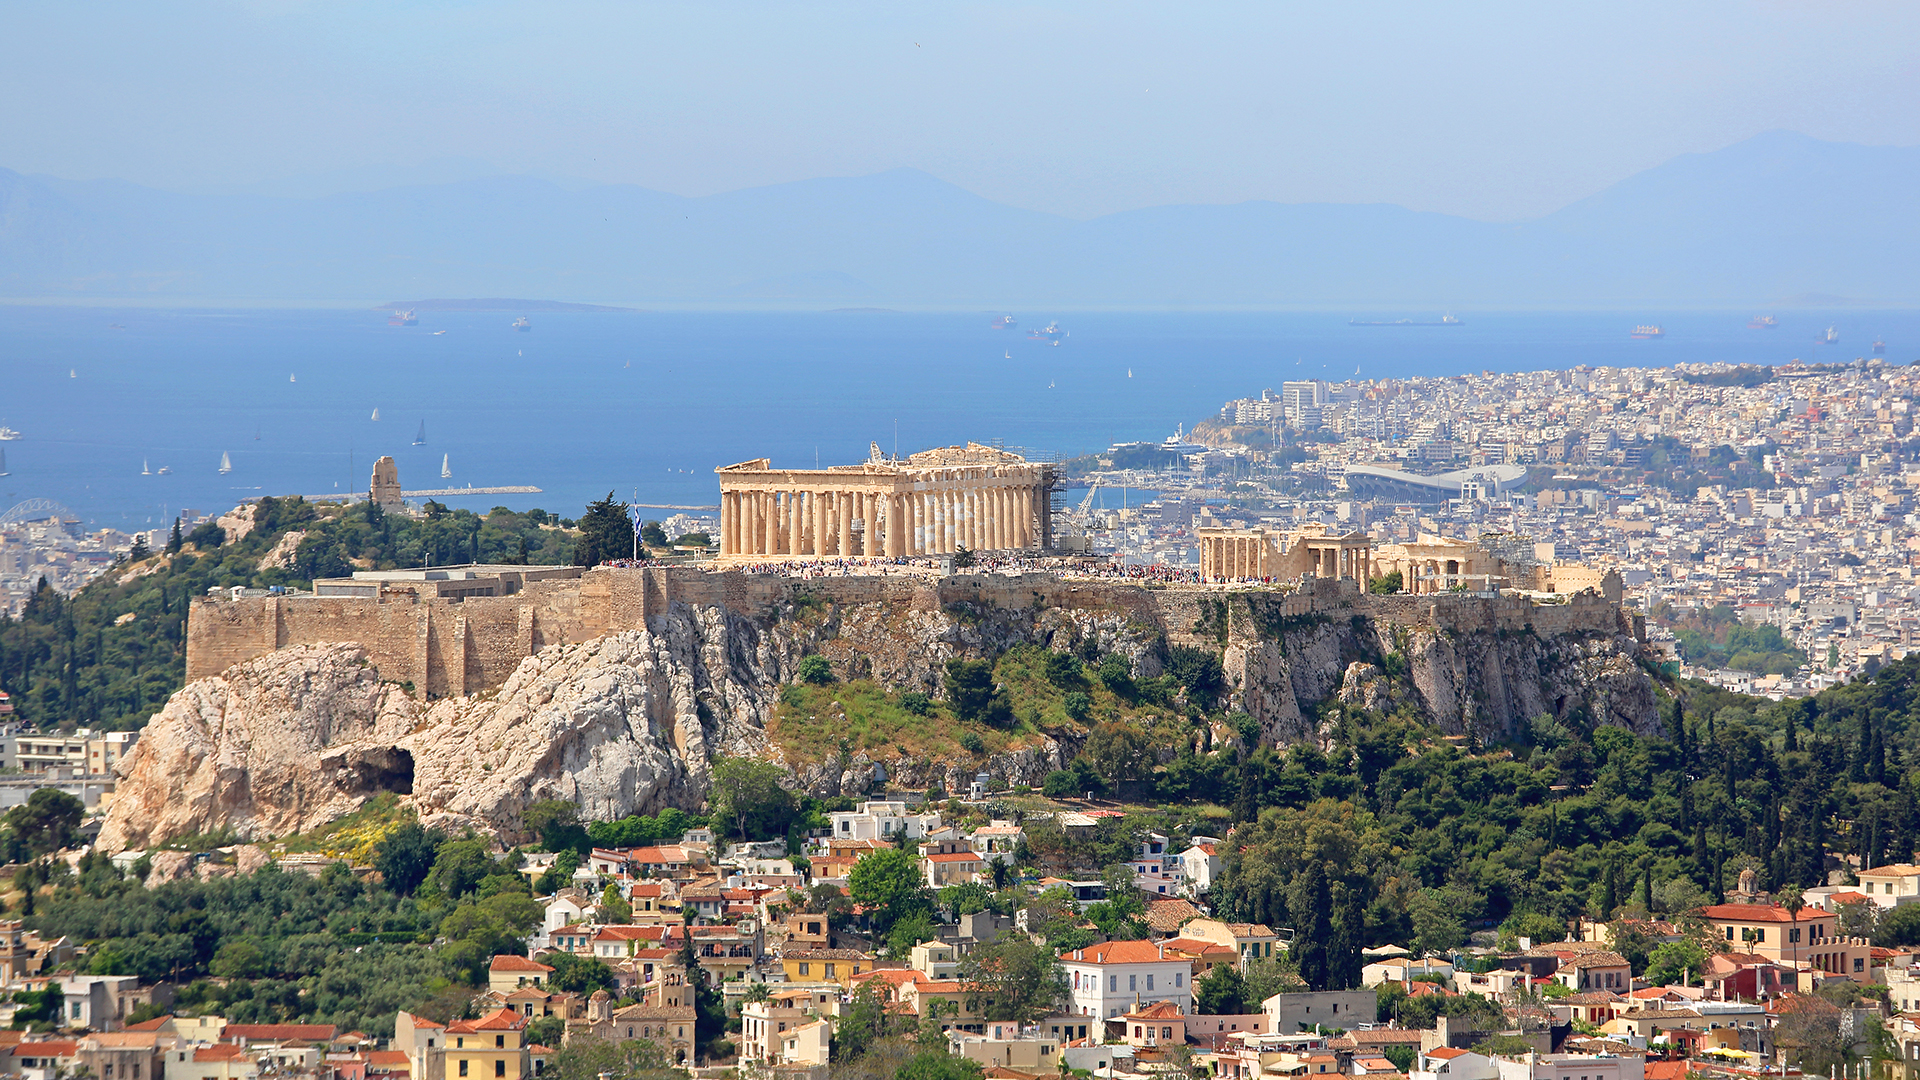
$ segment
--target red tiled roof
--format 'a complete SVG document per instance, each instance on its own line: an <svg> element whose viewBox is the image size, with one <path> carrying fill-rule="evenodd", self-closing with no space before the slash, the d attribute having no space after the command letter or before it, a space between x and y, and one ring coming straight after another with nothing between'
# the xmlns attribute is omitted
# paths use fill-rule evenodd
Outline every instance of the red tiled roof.
<svg viewBox="0 0 1920 1080"><path fill-rule="evenodd" d="M1708 920L1743 922L1775 922L1790 923L1834 918L1833 913L1817 908L1809 907L1793 912L1775 905L1731 904L1709 905L1700 909L1701 915Z"/></svg>
<svg viewBox="0 0 1920 1080"><path fill-rule="evenodd" d="M151 1019L137 1024L127 1026L125 1031L152 1032L157 1031L173 1018L170 1014Z"/></svg>
<svg viewBox="0 0 1920 1080"><path fill-rule="evenodd" d="M983 860L979 853L965 852L951 852L924 856L927 861L938 863L978 862Z"/></svg>
<svg viewBox="0 0 1920 1080"><path fill-rule="evenodd" d="M1425 1056L1445 1060L1450 1060L1468 1054L1467 1050L1449 1047L1439 1047L1427 1052Z"/></svg>
<svg viewBox="0 0 1920 1080"><path fill-rule="evenodd" d="M501 972L533 972L552 973L553 968L524 957L513 955L495 955L490 962L490 970Z"/></svg>
<svg viewBox="0 0 1920 1080"><path fill-rule="evenodd" d="M10 1050L14 1057L52 1058L71 1057L76 1051L76 1043L72 1040L45 1040L37 1042L25 1042L18 1044Z"/></svg>
<svg viewBox="0 0 1920 1080"><path fill-rule="evenodd" d="M276 1041L299 1040L324 1042L333 1040L338 1031L337 1025L309 1024L230 1024L223 1028L221 1037L222 1041L230 1042L236 1039L245 1039L253 1041Z"/></svg>
<svg viewBox="0 0 1920 1080"><path fill-rule="evenodd" d="M482 1031L519 1030L525 1026L525 1018L511 1009L502 1008L475 1020L457 1021L448 1025L447 1030L451 1033L474 1033Z"/></svg>
<svg viewBox="0 0 1920 1080"><path fill-rule="evenodd" d="M1166 959L1155 942L1142 940L1128 941L1109 941L1080 950L1072 950L1061 954L1060 959L1065 962L1104 964L1119 964L1159 962Z"/></svg>
<svg viewBox="0 0 1920 1080"><path fill-rule="evenodd" d="M394 1050L376 1050L365 1052L365 1059L370 1066L382 1066L389 1067L382 1071L392 1071L390 1067L395 1066L399 1066L410 1070L410 1058L406 1052Z"/></svg>
<svg viewBox="0 0 1920 1080"><path fill-rule="evenodd" d="M204 1062L231 1061L242 1059L245 1053L242 1047L229 1043L194 1047L193 1061L197 1063Z"/></svg>

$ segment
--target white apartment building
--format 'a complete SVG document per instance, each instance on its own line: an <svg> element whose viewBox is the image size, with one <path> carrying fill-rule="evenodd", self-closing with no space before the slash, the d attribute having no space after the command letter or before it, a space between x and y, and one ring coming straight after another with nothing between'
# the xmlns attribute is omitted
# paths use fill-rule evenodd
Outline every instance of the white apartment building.
<svg viewBox="0 0 1920 1080"><path fill-rule="evenodd" d="M1859 891L1867 895L1879 907L1886 909L1920 900L1920 866L1904 863L1892 864L1858 872Z"/></svg>
<svg viewBox="0 0 1920 1080"><path fill-rule="evenodd" d="M902 832L910 840L922 839L941 828L941 817L938 812L912 813L904 801L868 800L855 811L829 814L833 841L862 840L889 840Z"/></svg>
<svg viewBox="0 0 1920 1080"><path fill-rule="evenodd" d="M1104 1019L1121 1015L1137 1007L1164 1001L1173 1003L1184 1013L1191 1012L1190 960L1180 956L1168 956L1156 942L1142 941L1112 941L1062 954L1060 963L1067 976L1072 1013Z"/></svg>

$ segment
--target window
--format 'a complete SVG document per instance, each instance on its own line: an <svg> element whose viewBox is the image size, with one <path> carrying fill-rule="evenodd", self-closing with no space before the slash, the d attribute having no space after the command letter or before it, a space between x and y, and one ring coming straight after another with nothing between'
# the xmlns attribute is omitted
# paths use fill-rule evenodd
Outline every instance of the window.
<svg viewBox="0 0 1920 1080"><path fill-rule="evenodd" d="M464 1048L464 1037L458 1037L456 1040L456 1048Z"/></svg>
<svg viewBox="0 0 1920 1080"><path fill-rule="evenodd" d="M824 965L824 975L828 978L833 978L836 974L836 964L829 962Z"/></svg>
<svg viewBox="0 0 1920 1080"><path fill-rule="evenodd" d="M807 962L801 962L799 965L799 974L803 976L810 974L810 964Z"/></svg>
<svg viewBox="0 0 1920 1080"><path fill-rule="evenodd" d="M1754 934L1754 939L1757 944L1765 941L1765 928L1756 928Z"/></svg>
<svg viewBox="0 0 1920 1080"><path fill-rule="evenodd" d="M494 1062L494 1074L496 1078L504 1078L506 1074L506 1063L504 1059L499 1059Z"/></svg>
<svg viewBox="0 0 1920 1080"><path fill-rule="evenodd" d="M1138 989L1138 975L1129 974L1129 991L1133 991Z"/></svg>
<svg viewBox="0 0 1920 1080"><path fill-rule="evenodd" d="M458 1075L462 1077L468 1076L469 1072L469 1061L461 1058L458 1062Z"/></svg>
<svg viewBox="0 0 1920 1080"><path fill-rule="evenodd" d="M1117 992L1118 988L1117 983L1117 975L1110 975L1109 980L1109 992Z"/></svg>
<svg viewBox="0 0 1920 1080"><path fill-rule="evenodd" d="M1789 930L1789 941L1792 943L1797 943L1801 941L1801 929L1796 927Z"/></svg>
<svg viewBox="0 0 1920 1080"><path fill-rule="evenodd" d="M1146 989L1150 991L1154 990L1154 975L1150 973L1146 975Z"/></svg>
<svg viewBox="0 0 1920 1080"><path fill-rule="evenodd" d="M1174 984L1177 989L1184 985L1184 974L1176 972L1174 976Z"/></svg>
<svg viewBox="0 0 1920 1080"><path fill-rule="evenodd" d="M504 1035L496 1035L496 1048L505 1048L505 1039Z"/></svg>

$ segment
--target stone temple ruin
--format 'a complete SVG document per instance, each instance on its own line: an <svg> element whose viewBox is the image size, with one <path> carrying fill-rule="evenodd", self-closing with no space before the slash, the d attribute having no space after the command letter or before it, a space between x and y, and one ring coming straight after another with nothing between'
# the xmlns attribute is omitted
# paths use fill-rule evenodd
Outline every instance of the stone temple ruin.
<svg viewBox="0 0 1920 1080"><path fill-rule="evenodd" d="M901 557L952 553L961 548L980 551L1045 550L1052 546L1048 494L1054 479L1052 467L992 447L970 443L912 454L903 460L884 456L876 444L863 464L808 470L775 470L765 457L716 469L721 485L721 557L730 560L775 559L785 560L859 556Z"/></svg>

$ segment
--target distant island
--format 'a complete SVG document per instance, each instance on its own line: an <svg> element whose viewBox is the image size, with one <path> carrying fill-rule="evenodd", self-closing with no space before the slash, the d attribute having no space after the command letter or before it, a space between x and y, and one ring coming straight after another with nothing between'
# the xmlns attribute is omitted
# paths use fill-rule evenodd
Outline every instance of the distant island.
<svg viewBox="0 0 1920 1080"><path fill-rule="evenodd" d="M433 299L391 302L378 306L373 310L386 311L394 310L484 312L518 311L561 312L627 312L635 309L622 307L541 300L502 298L480 298L476 299Z"/></svg>

